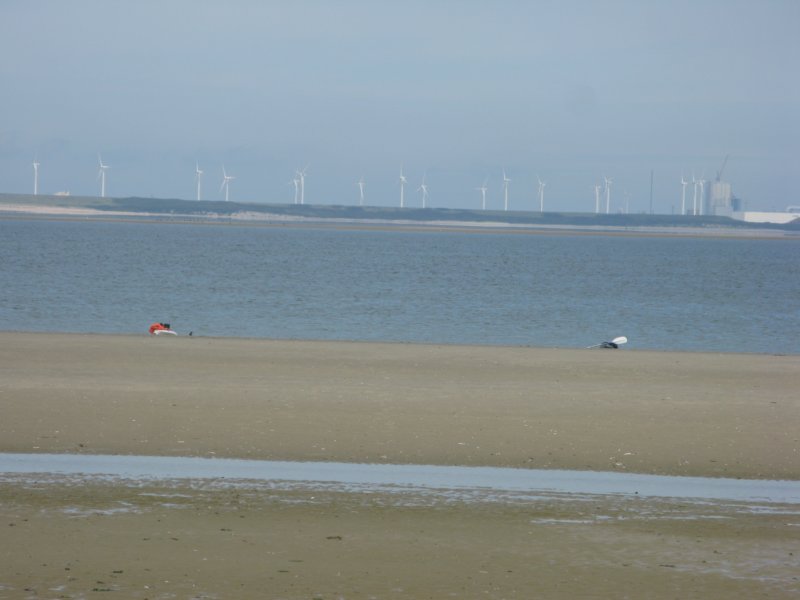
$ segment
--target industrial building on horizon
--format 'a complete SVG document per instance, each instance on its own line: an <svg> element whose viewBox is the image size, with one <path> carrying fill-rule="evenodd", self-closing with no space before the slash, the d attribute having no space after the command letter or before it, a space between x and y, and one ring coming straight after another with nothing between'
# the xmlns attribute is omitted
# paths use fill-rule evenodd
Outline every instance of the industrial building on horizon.
<svg viewBox="0 0 800 600"><path fill-rule="evenodd" d="M703 205L703 214L728 217L746 222L783 224L788 223L800 217L800 210L791 210L799 208L790 206L783 212L749 211L745 210L744 202L733 194L732 183L722 180L722 176L729 157L729 155L724 158L722 166L708 190L705 197L700 200Z"/></svg>
<svg viewBox="0 0 800 600"><path fill-rule="evenodd" d="M707 214L718 216L726 216L731 217L733 213L742 211L742 202L732 194L732 185L728 182L718 180L713 182L709 189L707 201Z"/></svg>

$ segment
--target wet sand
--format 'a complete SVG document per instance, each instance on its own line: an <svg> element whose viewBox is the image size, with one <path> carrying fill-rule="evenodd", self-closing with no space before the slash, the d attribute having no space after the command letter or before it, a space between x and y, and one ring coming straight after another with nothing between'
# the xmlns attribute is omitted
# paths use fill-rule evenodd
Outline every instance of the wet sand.
<svg viewBox="0 0 800 600"><path fill-rule="evenodd" d="M798 374L800 357L619 351L215 339L209 338L0 333L0 451L217 456L265 459L475 465L632 471L657 474L800 479ZM452 502L415 497L297 489L253 490L183 483L68 482L43 476L35 480L0 479L0 598L95 598L106 594L127 598L532 598L620 597L789 598L800 594L800 508L790 505L757 512L731 502L699 504L608 496L527 502Z"/></svg>
<svg viewBox="0 0 800 600"><path fill-rule="evenodd" d="M524 502L451 502L414 495L358 494L321 490L270 490L211 486L80 483L59 486L42 479L35 484L0 483L0 598L294 598L301 599L432 598L704 598L796 598L800 590L800 512L797 507L774 507L775 512L749 513L733 504L692 504L632 498L542 499Z"/></svg>

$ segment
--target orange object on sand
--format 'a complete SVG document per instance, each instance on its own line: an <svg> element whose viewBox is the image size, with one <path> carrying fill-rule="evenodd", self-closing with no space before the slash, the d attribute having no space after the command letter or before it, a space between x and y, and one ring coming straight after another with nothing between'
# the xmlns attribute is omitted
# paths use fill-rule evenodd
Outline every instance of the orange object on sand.
<svg viewBox="0 0 800 600"><path fill-rule="evenodd" d="M149 328L149 334L154 335L156 331L166 330L169 329L165 324L161 323L153 323Z"/></svg>

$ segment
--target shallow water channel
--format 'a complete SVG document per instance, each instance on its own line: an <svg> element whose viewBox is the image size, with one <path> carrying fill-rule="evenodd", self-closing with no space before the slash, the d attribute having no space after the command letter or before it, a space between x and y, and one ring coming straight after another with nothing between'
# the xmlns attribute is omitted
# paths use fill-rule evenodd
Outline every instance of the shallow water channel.
<svg viewBox="0 0 800 600"><path fill-rule="evenodd" d="M416 490L433 493L437 491L480 491L485 495L493 493L538 494L614 495L638 497L731 501L773 504L800 504L800 481L780 481L646 475L630 473L479 467L272 461L218 458L53 454L20 454L0 453L0 475L41 475L69 477L105 477L145 481L172 480L221 480L232 483L239 481L279 484L283 483L332 486L346 491L383 492Z"/></svg>

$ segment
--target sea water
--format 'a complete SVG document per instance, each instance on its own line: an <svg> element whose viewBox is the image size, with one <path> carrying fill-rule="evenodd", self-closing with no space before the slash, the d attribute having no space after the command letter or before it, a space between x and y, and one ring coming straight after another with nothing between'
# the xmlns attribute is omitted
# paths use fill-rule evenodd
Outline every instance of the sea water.
<svg viewBox="0 0 800 600"><path fill-rule="evenodd" d="M119 222L35 220L0 220L0 330L145 334L153 321L170 322L177 332L197 335L294 339L356 340L561 347L583 347L626 334L631 349L774 353L800 353L800 240L747 239L589 235L527 235L511 232L412 231Z"/></svg>

